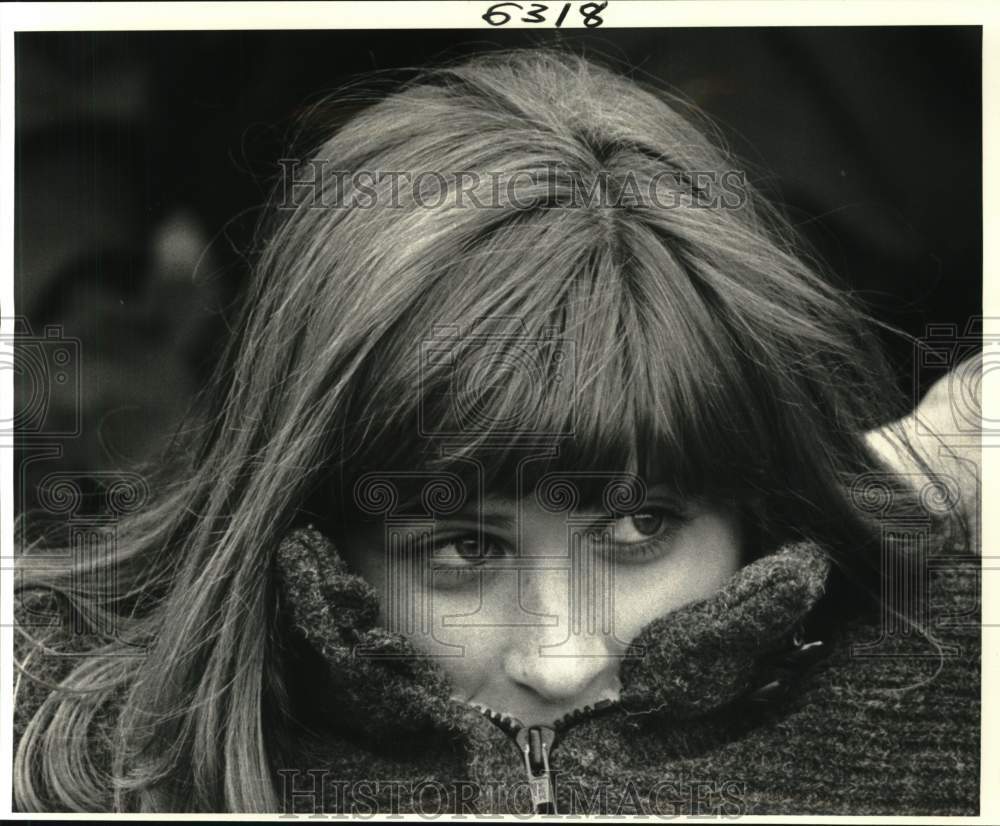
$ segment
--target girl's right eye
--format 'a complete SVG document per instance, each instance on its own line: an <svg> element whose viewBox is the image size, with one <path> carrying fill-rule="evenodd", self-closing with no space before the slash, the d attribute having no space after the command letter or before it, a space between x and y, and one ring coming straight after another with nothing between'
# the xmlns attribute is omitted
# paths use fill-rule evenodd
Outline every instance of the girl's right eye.
<svg viewBox="0 0 1000 826"><path fill-rule="evenodd" d="M504 556L504 549L494 540L485 536L481 541L478 537L471 535L465 535L439 541L434 547L432 553L432 563L435 568L465 568L481 565L490 560L494 560Z"/></svg>

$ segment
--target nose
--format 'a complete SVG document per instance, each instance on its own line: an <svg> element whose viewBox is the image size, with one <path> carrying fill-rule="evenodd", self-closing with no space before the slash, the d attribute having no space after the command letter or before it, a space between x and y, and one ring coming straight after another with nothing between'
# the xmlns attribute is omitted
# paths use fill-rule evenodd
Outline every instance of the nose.
<svg viewBox="0 0 1000 826"><path fill-rule="evenodd" d="M609 692L617 681L618 658L613 656L608 635L604 634L599 624L596 629L574 619L574 613L589 607L576 605L570 596L586 589L574 589L566 570L520 571L521 584L519 590L522 611L537 615L535 624L520 629L504 658L504 669L510 679L552 703L592 702L601 694Z"/></svg>

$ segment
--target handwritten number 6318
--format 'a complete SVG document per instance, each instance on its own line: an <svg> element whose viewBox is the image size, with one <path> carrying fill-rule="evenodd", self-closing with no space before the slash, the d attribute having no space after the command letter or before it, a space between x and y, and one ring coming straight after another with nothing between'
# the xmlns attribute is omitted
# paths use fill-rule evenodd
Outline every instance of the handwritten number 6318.
<svg viewBox="0 0 1000 826"><path fill-rule="evenodd" d="M513 14L504 9L516 10L524 13L519 19L521 23L538 24L547 22L546 13L551 9L548 5L540 3L529 3L527 12L522 4L514 2L505 2L491 5L486 12L482 15L482 19L492 26L502 26L510 22L513 18ZM607 0L603 2L588 2L579 6L578 11L582 17L584 26L590 28L598 27L604 22L600 14L608 5ZM568 2L563 4L554 24L556 28L561 27L572 7L573 3Z"/></svg>

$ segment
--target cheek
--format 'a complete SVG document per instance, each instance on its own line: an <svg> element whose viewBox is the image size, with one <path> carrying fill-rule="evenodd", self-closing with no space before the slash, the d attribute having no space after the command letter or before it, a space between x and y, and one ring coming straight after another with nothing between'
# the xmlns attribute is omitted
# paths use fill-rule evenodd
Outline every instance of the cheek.
<svg viewBox="0 0 1000 826"><path fill-rule="evenodd" d="M506 621L505 606L517 599L516 582L512 577L496 576L478 587L476 582L463 579L461 587L455 588L456 581L445 574L439 582L434 572L418 577L394 570L387 581L387 560L383 551L384 537L380 528L342 532L337 541L341 555L352 569L376 588L380 610L377 624L402 632L416 649L437 658L437 664L448 676L457 694L471 697L501 667L502 655L509 643L508 636L514 631Z"/></svg>
<svg viewBox="0 0 1000 826"><path fill-rule="evenodd" d="M414 629L405 635L417 649L436 656L438 665L449 678L456 695L470 697L503 670L503 658L511 643L511 636L520 630L510 623L509 608L518 598L516 574L495 572L484 577L482 584L463 576L461 588L447 587L454 579L445 574L442 581L446 587L415 588L412 597L423 602L428 622L427 627Z"/></svg>
<svg viewBox="0 0 1000 826"><path fill-rule="evenodd" d="M627 645L650 622L689 603L709 597L723 586L738 570L742 547L742 538L738 519L725 513L710 512L700 515L676 535L673 546L665 556L646 564L617 566L615 570L615 636L619 642Z"/></svg>

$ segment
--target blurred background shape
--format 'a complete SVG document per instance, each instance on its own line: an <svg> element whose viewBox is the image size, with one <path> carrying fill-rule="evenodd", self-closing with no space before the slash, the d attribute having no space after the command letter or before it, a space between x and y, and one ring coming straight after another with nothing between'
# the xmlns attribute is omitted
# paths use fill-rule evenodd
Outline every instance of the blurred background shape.
<svg viewBox="0 0 1000 826"><path fill-rule="evenodd" d="M954 324L959 331L982 312L981 29L977 27L629 29L591 31L398 31L24 32L16 34L16 314L31 328L35 350L53 350L42 332L51 325L68 341L78 341L78 364L46 374L18 371L15 405L27 422L27 406L40 399L47 405L43 424L21 429L16 458L18 511L37 506L40 487L57 473L96 474L125 469L154 455L166 444L217 360L248 275L246 260L256 220L298 117L339 86L364 74L420 65L488 49L560 42L633 69L635 78L673 87L715 119L727 144L747 163L748 179L776 201L824 262L866 300L875 316L917 337L930 324ZM888 335L884 337L903 389L917 400L938 375L915 373L912 346ZM325 109L332 118L345 118L358 103Z"/></svg>

